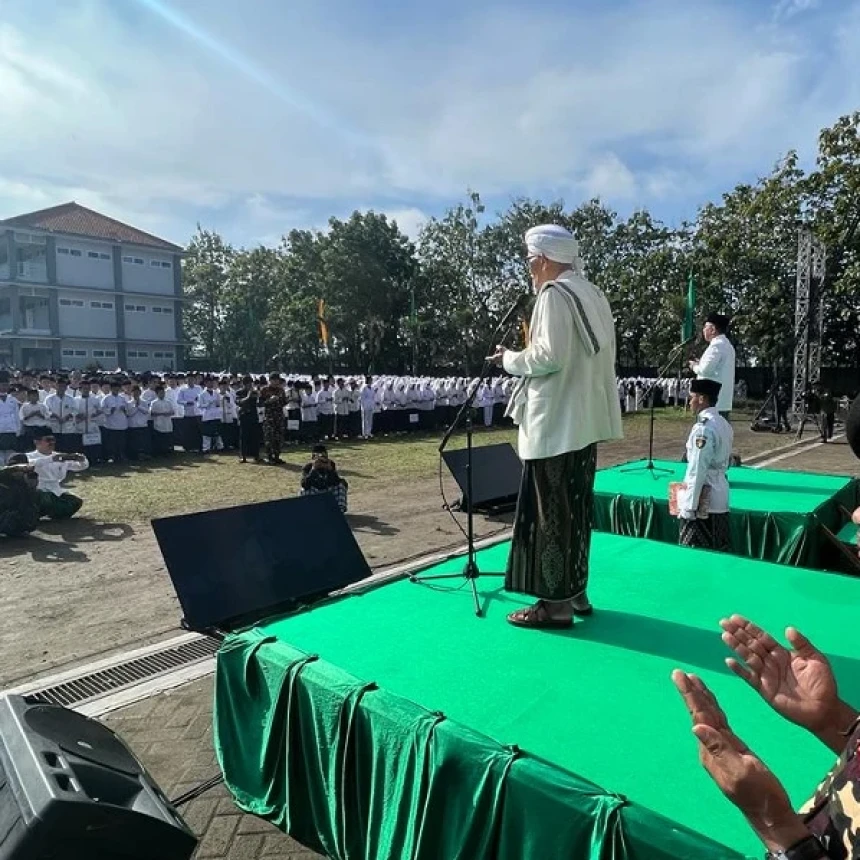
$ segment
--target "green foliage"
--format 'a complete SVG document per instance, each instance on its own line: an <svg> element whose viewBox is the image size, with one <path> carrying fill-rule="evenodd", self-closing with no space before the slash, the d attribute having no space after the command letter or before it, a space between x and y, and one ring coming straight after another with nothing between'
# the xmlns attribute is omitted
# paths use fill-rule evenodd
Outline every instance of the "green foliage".
<svg viewBox="0 0 860 860"><path fill-rule="evenodd" d="M529 282L522 237L528 228L547 221L565 225L578 236L587 276L608 293L616 317L619 365L660 365L680 337L689 271L695 272L698 318L711 309L733 316L733 336L742 362L787 368L792 356L798 223L806 219L828 248L825 314L825 363L854 365L860 340L860 111L821 131L816 168L806 175L791 151L765 177L727 192L720 202L703 205L694 223L670 228L643 209L623 219L596 198L569 210L562 201L513 200L505 211L489 216L477 191L425 224L414 246L384 214L355 212L348 220L331 219L327 232L290 231L277 249L234 250L215 233L200 228L190 242L184 272L186 294L191 300L183 321L196 352L220 367L240 369L342 370L380 372L430 371L475 372L504 311ZM320 340L318 306L324 300L331 347L326 353Z"/></svg>

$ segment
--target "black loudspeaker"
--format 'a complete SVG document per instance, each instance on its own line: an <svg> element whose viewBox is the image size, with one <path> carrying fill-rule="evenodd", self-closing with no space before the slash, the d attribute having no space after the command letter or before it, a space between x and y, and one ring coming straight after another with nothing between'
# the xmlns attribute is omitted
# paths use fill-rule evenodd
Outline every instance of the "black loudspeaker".
<svg viewBox="0 0 860 860"><path fill-rule="evenodd" d="M860 395L854 398L849 408L846 418L845 426L846 438L852 450L856 457L860 458Z"/></svg>
<svg viewBox="0 0 860 860"><path fill-rule="evenodd" d="M124 743L108 727L68 709L16 696L0 696L0 860L189 860L198 841Z"/></svg>
<svg viewBox="0 0 860 860"><path fill-rule="evenodd" d="M474 447L472 457L472 500L473 510L480 510L488 508L512 508L516 503L522 478L522 463L513 447L507 443L494 445ZM461 509L466 510L469 504L466 469L467 463L467 449L444 450L442 457L462 493Z"/></svg>
<svg viewBox="0 0 860 860"><path fill-rule="evenodd" d="M319 494L152 520L152 526L183 611L186 628L203 632L228 631L251 625L367 578L372 573L332 493Z"/></svg>

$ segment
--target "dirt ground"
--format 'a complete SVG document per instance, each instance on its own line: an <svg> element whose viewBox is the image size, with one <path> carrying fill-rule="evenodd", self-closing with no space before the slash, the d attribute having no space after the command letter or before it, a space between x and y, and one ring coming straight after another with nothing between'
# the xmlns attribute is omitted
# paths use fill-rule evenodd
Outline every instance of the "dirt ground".
<svg viewBox="0 0 860 860"><path fill-rule="evenodd" d="M64 523L45 523L33 536L0 542L0 688L12 686L95 657L149 643L178 633L181 612L148 520L108 515L125 511L138 494L152 493L151 482L164 479L153 466L139 474L94 475L74 488L86 501L80 517ZM419 458L410 447L420 443L407 440L384 441L332 450L351 484L349 521L368 563L377 570L433 551L463 546L463 535L442 506L435 457L435 440L426 440ZM268 475L272 467L235 465L235 454L208 459L190 477L174 474L170 481L198 481L203 492L197 504L169 503L168 508L188 506L188 510L249 502L244 490L235 499L230 492L231 475ZM600 467L641 458L647 453L648 424L642 417L625 421L625 440L600 447ZM678 460L690 421L682 415L656 422L654 456ZM744 459L792 441L786 437L750 433L748 421L736 420L736 450ZM505 527L510 518L476 516L477 537L485 537ZM508 430L485 433L480 442L514 441L514 433ZM449 501L457 498L457 488L446 472L445 485ZM839 472L855 468L845 445L845 466ZM296 454L287 467L295 472L302 455ZM232 469L261 469L259 473L225 471L225 464ZM119 494L114 508L104 494ZM87 517L88 505L104 516ZM150 503L159 514L157 490ZM826 464L833 471L832 457Z"/></svg>

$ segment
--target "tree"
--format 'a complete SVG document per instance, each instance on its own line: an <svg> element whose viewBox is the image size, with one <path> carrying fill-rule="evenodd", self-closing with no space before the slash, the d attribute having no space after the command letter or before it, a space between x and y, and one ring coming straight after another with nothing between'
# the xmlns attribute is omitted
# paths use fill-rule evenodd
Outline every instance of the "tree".
<svg viewBox="0 0 860 860"><path fill-rule="evenodd" d="M183 330L186 337L191 343L193 351L204 354L208 360L224 359L221 342L224 309L223 304L229 269L235 252L216 232L205 230L198 223L197 231L189 243L183 263L184 294L188 300L183 312Z"/></svg>

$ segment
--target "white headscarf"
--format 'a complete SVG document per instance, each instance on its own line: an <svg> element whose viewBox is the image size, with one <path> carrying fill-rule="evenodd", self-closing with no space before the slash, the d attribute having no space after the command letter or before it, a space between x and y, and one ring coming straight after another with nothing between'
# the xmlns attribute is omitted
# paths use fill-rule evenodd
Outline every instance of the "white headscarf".
<svg viewBox="0 0 860 860"><path fill-rule="evenodd" d="M548 224L534 227L527 231L525 235L525 241L529 254L541 255L552 261L569 265L577 275L583 276L583 267L579 252L578 242L571 232L558 225Z"/></svg>

